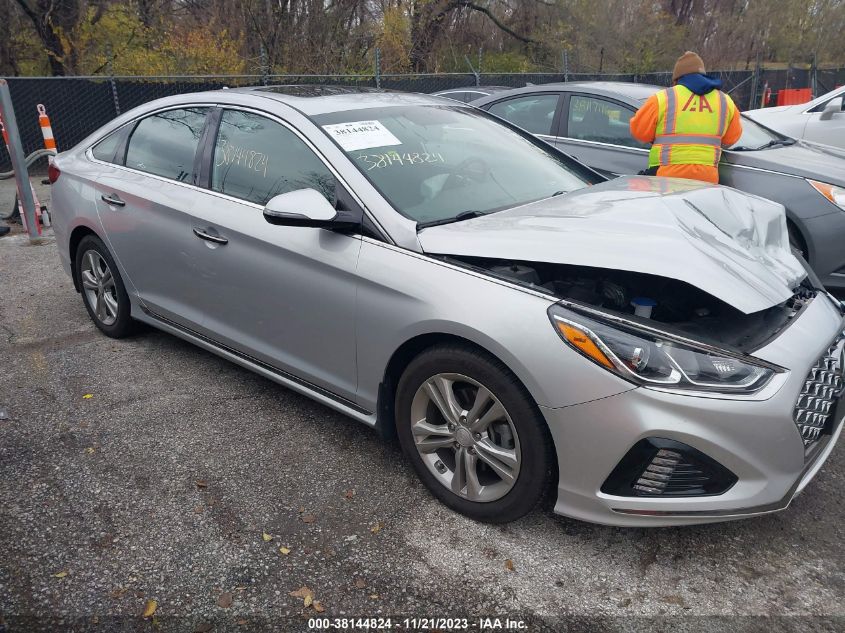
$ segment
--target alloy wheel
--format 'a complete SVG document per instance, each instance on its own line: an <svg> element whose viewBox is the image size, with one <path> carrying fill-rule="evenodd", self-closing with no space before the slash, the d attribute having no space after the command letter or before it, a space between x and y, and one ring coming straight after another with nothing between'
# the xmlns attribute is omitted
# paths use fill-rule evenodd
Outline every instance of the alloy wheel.
<svg viewBox="0 0 845 633"><path fill-rule="evenodd" d="M518 478L521 462L519 439L513 423L504 406L488 389L472 378L463 375L440 373L426 380L415 393L411 406L411 430L416 448L427 467L440 483L459 497L476 502L490 502L501 498L511 490Z"/></svg>
<svg viewBox="0 0 845 633"><path fill-rule="evenodd" d="M92 249L85 252L82 258L80 277L87 301L99 321L103 324L108 326L112 325L117 321L118 313L118 299L114 276L108 264L98 251Z"/></svg>

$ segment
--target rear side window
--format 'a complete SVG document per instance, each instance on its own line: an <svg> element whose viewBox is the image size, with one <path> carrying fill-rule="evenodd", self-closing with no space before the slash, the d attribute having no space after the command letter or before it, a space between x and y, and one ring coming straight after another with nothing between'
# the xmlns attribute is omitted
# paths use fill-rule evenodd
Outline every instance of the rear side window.
<svg viewBox="0 0 845 633"><path fill-rule="evenodd" d="M533 134L539 134L550 135L559 98L558 94L541 94L515 98L496 103L489 108L489 112L514 124Z"/></svg>
<svg viewBox="0 0 845 633"><path fill-rule="evenodd" d="M118 129L92 147L92 153L93 157L99 160L112 163L119 162L115 160L114 155L121 140L125 135Z"/></svg>
<svg viewBox="0 0 845 633"><path fill-rule="evenodd" d="M145 172L183 182L192 182L195 154L203 128L208 108L187 108L160 112L141 120L130 137L126 157L126 166Z"/></svg>
<svg viewBox="0 0 845 633"><path fill-rule="evenodd" d="M226 110L222 115L214 153L211 186L213 190L258 204L263 205L276 195L306 188L315 189L335 204L335 178L323 162L302 140L286 127L263 116L235 110Z"/></svg>
<svg viewBox="0 0 845 633"><path fill-rule="evenodd" d="M630 120L636 113L631 109L614 102L598 98L574 95L570 99L568 119L568 137L571 138L639 148L645 148L649 146L638 141L631 136L629 126Z"/></svg>

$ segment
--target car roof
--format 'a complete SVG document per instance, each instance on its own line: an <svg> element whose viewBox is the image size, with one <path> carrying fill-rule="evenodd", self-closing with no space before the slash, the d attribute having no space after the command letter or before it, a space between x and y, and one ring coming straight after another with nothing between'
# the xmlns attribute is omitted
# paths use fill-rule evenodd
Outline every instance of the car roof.
<svg viewBox="0 0 845 633"><path fill-rule="evenodd" d="M457 106L458 102L440 97L418 93L410 93L357 86L307 85L278 85L274 86L257 86L218 90L213 93L225 93L232 92L270 99L284 103L309 116L351 110L379 107L418 105L444 105Z"/></svg>
<svg viewBox="0 0 845 633"><path fill-rule="evenodd" d="M559 82L527 86L523 88L514 89L512 94L520 94L542 92L553 92L564 91L568 92L583 91L604 96L621 98L636 102L643 101L656 92L665 88L655 85L628 82L598 81L575 81L573 82ZM473 102L476 105L492 102L503 97L502 93L498 93Z"/></svg>
<svg viewBox="0 0 845 633"><path fill-rule="evenodd" d="M436 91L430 94L437 95L455 92L492 92L499 91L510 90L514 87L500 86L493 85L491 86L481 85L483 86L470 85L470 86L451 88Z"/></svg>

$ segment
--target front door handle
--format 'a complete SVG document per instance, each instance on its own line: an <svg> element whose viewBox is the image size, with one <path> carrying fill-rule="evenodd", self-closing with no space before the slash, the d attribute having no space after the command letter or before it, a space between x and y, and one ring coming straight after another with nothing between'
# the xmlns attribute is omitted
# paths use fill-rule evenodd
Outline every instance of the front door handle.
<svg viewBox="0 0 845 633"><path fill-rule="evenodd" d="M228 244L228 239L222 236L208 233L201 229L197 228L193 228L193 233L199 238L213 243L220 244Z"/></svg>
<svg viewBox="0 0 845 633"><path fill-rule="evenodd" d="M123 207L126 203L123 201L115 194L112 196L108 196L104 194L100 198L109 205Z"/></svg>

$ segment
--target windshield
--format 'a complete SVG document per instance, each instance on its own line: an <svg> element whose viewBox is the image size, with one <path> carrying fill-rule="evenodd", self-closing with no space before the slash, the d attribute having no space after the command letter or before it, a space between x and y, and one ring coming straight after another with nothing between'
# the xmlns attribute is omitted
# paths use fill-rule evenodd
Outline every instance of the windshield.
<svg viewBox="0 0 845 633"><path fill-rule="evenodd" d="M484 112L456 106L393 106L331 113L315 117L315 121L348 155L356 165L399 212L421 224L440 223L493 212L581 188L589 184L563 158L543 146L543 142L510 129Z"/></svg>
<svg viewBox="0 0 845 633"><path fill-rule="evenodd" d="M743 131L739 140L727 149L737 149L752 150L761 148L767 145L773 141L779 141L785 138L771 132L746 116L742 116L742 123Z"/></svg>

